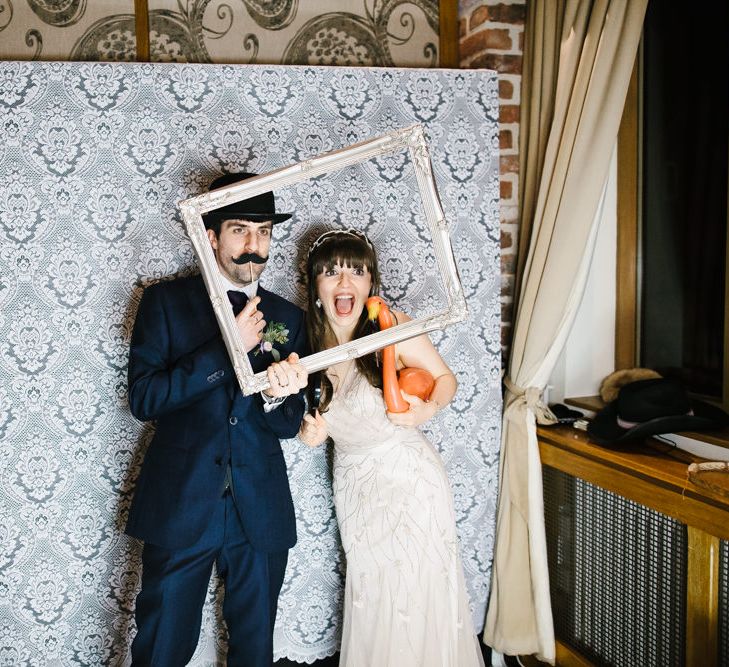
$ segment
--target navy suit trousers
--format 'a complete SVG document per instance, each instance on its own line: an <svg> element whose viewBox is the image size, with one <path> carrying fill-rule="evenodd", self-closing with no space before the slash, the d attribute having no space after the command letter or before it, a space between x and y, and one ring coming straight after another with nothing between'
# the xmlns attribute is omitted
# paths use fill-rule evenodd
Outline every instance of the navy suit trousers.
<svg viewBox="0 0 729 667"><path fill-rule="evenodd" d="M255 552L246 538L232 495L228 492L219 500L214 514L201 538L191 547L173 550L146 543L143 549L142 587L136 601L135 618L138 630L132 645L133 666L168 667L182 667L190 661L197 646L201 626L202 610L214 562L225 583L223 613L228 629L228 649L227 666L232 667L270 667L273 661L272 640L278 597L282 584L289 551L270 553Z"/></svg>

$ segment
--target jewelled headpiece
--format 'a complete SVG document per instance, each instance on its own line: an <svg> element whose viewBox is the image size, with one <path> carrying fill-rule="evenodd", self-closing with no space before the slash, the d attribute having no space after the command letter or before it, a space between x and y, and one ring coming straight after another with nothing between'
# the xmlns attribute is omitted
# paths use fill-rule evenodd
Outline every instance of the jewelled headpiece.
<svg viewBox="0 0 729 667"><path fill-rule="evenodd" d="M309 249L307 256L310 256L315 249L331 238L340 235L346 235L351 236L365 242L374 253L374 247L365 234L353 228L348 228L346 229L340 229L330 230L323 233L313 242Z"/></svg>

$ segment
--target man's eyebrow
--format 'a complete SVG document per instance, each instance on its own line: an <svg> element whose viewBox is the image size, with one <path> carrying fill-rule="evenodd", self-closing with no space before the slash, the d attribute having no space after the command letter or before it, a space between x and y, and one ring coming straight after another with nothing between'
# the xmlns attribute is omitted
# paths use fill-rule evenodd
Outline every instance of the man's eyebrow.
<svg viewBox="0 0 729 667"><path fill-rule="evenodd" d="M227 223L229 228L245 228L252 227L255 223L247 221L239 220L228 220Z"/></svg>
<svg viewBox="0 0 729 667"><path fill-rule="evenodd" d="M256 229L264 227L267 228L272 229L273 223L270 221L266 221L260 222L244 220L229 220L225 222L227 222L229 226L234 227L242 227L247 228L251 227Z"/></svg>

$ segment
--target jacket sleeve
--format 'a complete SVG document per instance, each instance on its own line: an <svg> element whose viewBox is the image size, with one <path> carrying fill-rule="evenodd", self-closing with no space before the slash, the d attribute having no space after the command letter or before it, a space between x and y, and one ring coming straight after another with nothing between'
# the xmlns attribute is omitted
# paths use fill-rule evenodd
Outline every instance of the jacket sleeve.
<svg viewBox="0 0 729 667"><path fill-rule="evenodd" d="M299 430L303 417L305 406L305 388L298 393L288 396L282 404L266 413L263 406L264 402L260 395L256 395L260 410L264 413L264 418L272 432L280 439L286 439L295 437ZM292 345L289 351L298 353L300 357L307 354L306 330L303 318L300 316L297 329L292 338Z"/></svg>
<svg viewBox="0 0 729 667"><path fill-rule="evenodd" d="M171 342L175 332L175 324L165 306L163 290L153 286L144 291L139 307L132 334L128 371L128 393L131 412L138 419L144 421L153 420L193 403L209 392L232 379L233 371L222 337L219 332L189 352L175 359L171 358Z"/></svg>

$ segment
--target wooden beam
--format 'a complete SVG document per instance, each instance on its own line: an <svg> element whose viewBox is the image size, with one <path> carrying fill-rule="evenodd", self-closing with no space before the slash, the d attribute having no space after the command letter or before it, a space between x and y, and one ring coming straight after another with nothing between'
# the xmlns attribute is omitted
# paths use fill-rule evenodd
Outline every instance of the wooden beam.
<svg viewBox="0 0 729 667"><path fill-rule="evenodd" d="M686 601L686 654L685 661L687 665L718 665L718 617L719 595L719 539L696 528L688 526L687 596Z"/></svg>
<svg viewBox="0 0 729 667"><path fill-rule="evenodd" d="M149 17L148 0L135 0L134 6L135 10L135 24L136 40L137 62L150 62Z"/></svg>
<svg viewBox="0 0 729 667"><path fill-rule="evenodd" d="M457 0L440 0L439 5L439 66L443 68L457 68L460 66L459 57L459 35L458 12L458 4Z"/></svg>
<svg viewBox="0 0 729 667"><path fill-rule="evenodd" d="M635 367L639 362L638 337L638 280L639 236L638 232L639 216L639 122L638 55L634 66L627 94L618 136L617 197L617 237L616 282L615 343L615 369Z"/></svg>

